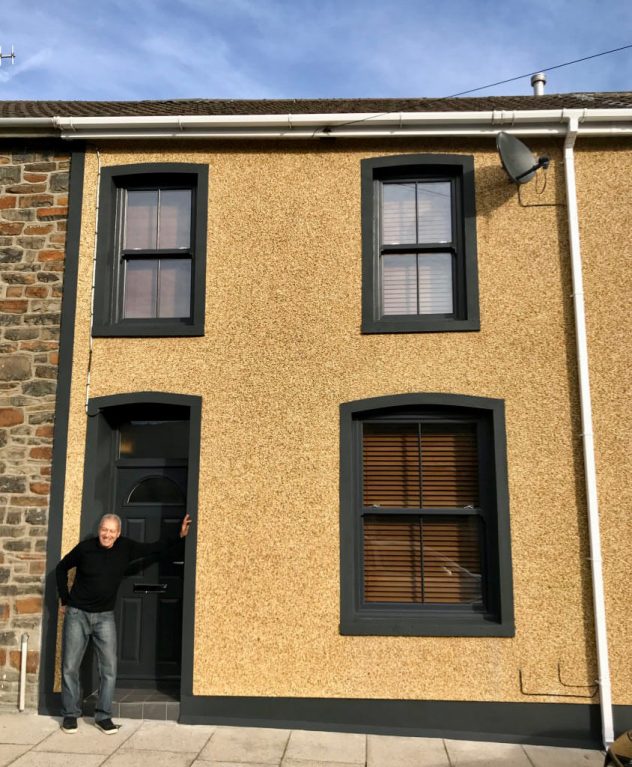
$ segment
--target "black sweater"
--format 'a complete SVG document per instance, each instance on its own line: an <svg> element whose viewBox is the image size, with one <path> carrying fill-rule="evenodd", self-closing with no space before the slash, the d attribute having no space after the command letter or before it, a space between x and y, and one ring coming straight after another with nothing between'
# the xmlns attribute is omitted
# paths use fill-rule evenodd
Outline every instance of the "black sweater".
<svg viewBox="0 0 632 767"><path fill-rule="evenodd" d="M115 542L111 548L102 547L97 537L80 542L58 564L56 570L57 588L62 604L78 608L87 612L99 612L110 611L114 609L118 589L123 579L126 569L131 562L166 550L176 545L181 539L152 543L140 543L121 536ZM67 575L72 568L77 568L74 583L69 594Z"/></svg>

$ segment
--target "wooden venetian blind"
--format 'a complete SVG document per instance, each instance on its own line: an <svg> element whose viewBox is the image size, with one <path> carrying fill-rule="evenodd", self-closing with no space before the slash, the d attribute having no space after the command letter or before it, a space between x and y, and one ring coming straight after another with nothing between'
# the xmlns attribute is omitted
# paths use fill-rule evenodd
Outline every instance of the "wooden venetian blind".
<svg viewBox="0 0 632 767"><path fill-rule="evenodd" d="M365 424L363 434L363 505L397 508L458 508L479 506L477 444L474 426L467 425Z"/></svg>
<svg viewBox="0 0 632 767"><path fill-rule="evenodd" d="M364 561L364 597L367 602L468 604L481 602L481 523L479 517L458 515L459 508L479 506L477 443L475 426L468 424L368 424L363 427L363 506L420 510L418 515L403 516L367 513L363 519ZM423 509L450 509L450 516L423 515Z"/></svg>
<svg viewBox="0 0 632 767"><path fill-rule="evenodd" d="M476 517L460 517L418 518L369 515L364 518L364 598L366 602L423 603L450 604L472 604L482 602L480 538L480 520Z"/></svg>

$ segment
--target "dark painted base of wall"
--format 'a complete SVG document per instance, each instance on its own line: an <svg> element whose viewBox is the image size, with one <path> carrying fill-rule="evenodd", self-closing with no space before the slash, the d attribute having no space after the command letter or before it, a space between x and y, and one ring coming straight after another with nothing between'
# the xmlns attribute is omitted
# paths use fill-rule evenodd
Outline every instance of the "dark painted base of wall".
<svg viewBox="0 0 632 767"><path fill-rule="evenodd" d="M599 704L473 702L343 699L190 696L182 695L179 722L185 724L207 724L313 730L456 739L598 749L602 748ZM614 706L615 736L632 728L632 706ZM48 693L40 703L39 714L59 716L61 702L59 693Z"/></svg>
<svg viewBox="0 0 632 767"><path fill-rule="evenodd" d="M47 716L60 717L61 715L61 693L50 693L50 692L40 696L40 699L38 709L38 714Z"/></svg>
<svg viewBox="0 0 632 767"><path fill-rule="evenodd" d="M181 700L180 722L192 724L217 724L350 732L407 736L430 737L590 748L601 748L601 727L599 706L575 704L427 701L400 700L335 699L226 697L183 696Z"/></svg>

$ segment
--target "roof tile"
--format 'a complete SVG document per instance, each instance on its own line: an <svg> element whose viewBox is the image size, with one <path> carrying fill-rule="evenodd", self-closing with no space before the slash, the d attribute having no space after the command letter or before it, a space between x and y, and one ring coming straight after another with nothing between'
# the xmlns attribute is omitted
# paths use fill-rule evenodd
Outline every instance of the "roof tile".
<svg viewBox="0 0 632 767"><path fill-rule="evenodd" d="M76 117L113 117L247 115L406 112L445 112L550 109L619 109L632 107L632 92L604 92L600 93L579 93L547 94L540 96L507 96L452 98L397 98L323 99L235 100L187 99L126 101L0 101L0 118Z"/></svg>

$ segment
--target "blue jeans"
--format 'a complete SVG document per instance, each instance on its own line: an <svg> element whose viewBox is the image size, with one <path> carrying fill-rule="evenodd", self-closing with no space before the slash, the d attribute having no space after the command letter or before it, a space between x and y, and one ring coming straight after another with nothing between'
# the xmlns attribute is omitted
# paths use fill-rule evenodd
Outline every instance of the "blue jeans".
<svg viewBox="0 0 632 767"><path fill-rule="evenodd" d="M117 644L114 611L92 613L68 606L66 610L63 630L62 653L62 716L78 717L82 715L81 704L80 667L91 636L95 650L99 677L98 698L95 711L95 721L111 718L111 710L116 681L117 667Z"/></svg>

